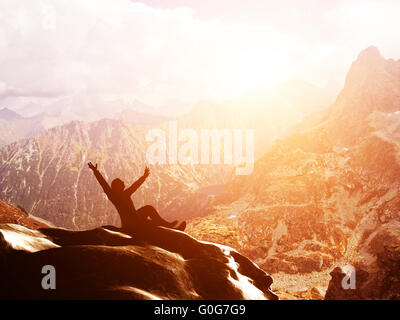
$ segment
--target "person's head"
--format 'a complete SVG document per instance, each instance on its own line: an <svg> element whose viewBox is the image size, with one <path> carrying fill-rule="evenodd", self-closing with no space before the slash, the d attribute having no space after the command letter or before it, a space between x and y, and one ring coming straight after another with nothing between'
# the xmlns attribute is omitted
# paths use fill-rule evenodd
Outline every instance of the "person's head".
<svg viewBox="0 0 400 320"><path fill-rule="evenodd" d="M111 186L112 190L116 192L120 192L124 191L125 187L125 186L124 182L121 179L117 178L112 181Z"/></svg>

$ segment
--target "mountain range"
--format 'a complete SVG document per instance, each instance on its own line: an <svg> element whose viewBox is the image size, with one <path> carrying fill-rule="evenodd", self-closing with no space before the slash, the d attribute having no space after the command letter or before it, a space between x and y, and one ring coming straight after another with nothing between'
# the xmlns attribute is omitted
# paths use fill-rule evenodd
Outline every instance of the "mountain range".
<svg viewBox="0 0 400 320"><path fill-rule="evenodd" d="M248 97L241 100L217 104L204 101L196 105L188 114L173 118L152 114L146 114L132 110L125 110L115 114L112 119L104 119L90 122L76 121L41 131L31 137L4 146L0 151L0 199L21 206L32 215L49 220L56 225L75 229L93 227L102 224L118 224L118 217L115 211L105 198L86 165L89 161L98 162L108 180L119 176L128 183L139 177L146 161L146 134L152 129L161 129L168 133L170 120L177 121L179 130L189 128L198 131L202 129L255 129L255 156L259 157L269 149L275 139L285 135L289 129L310 111L307 104L298 103L296 109L290 101L290 95L279 98L269 93L264 98L251 101ZM148 204L155 206L162 214L171 219L187 219L201 215L213 200L221 185L231 180L235 171L232 165L166 165L151 166L151 175L146 184L134 195L137 206ZM16 115L9 119L5 130L11 132L7 127L14 126L16 133L23 135L25 131L19 128L19 121L30 119ZM317 87L309 86L310 91L314 88L321 98L321 92ZM62 114L52 114L56 119L63 119ZM285 89L290 92L288 84ZM69 100L68 106L74 104Z"/></svg>
<svg viewBox="0 0 400 320"><path fill-rule="evenodd" d="M193 109L202 109L205 105L208 110L214 108L221 109L224 103L216 104L205 101L200 102L196 104L175 100L166 101L162 106L155 107L135 99L131 102L127 102L121 99L107 99L81 91L53 99L54 101L43 104L28 100L25 104L11 107L4 106L0 111L0 147L25 138L30 138L47 129L74 121L94 122L106 118L120 120L136 124L152 124L156 125L171 118L192 118ZM321 88L300 80L293 80L282 84L274 89L261 92L252 92L241 98L224 104L227 105L240 105L242 110L244 105L256 105L267 110L270 114L274 114L268 108L272 106L276 109L286 109L289 105L295 111L298 122L304 114L323 108L333 100L335 89L333 85L328 88ZM278 127L282 126L282 120L278 119Z"/></svg>

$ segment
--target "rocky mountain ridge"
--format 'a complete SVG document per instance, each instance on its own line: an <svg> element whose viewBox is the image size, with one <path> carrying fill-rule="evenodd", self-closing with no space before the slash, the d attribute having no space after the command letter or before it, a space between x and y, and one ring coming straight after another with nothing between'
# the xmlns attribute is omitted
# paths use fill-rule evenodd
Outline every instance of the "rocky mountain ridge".
<svg viewBox="0 0 400 320"><path fill-rule="evenodd" d="M388 288L385 293L384 283L398 283L392 278L396 263L384 272L380 265L390 254L383 247L396 248L400 233L399 224L400 201L398 196L400 188L399 136L400 120L400 61L386 60L381 56L376 48L371 47L362 52L349 70L345 86L335 103L313 127L303 130L277 142L269 153L256 162L253 174L247 177L238 177L226 186L221 195L217 197L207 217L192 220L187 231L202 240L215 241L233 246L270 272L275 278L276 290L300 292L316 288L322 298L331 278L329 273L336 267L352 265L361 273L368 272L369 285L378 278L377 291L364 291L359 296L366 298L396 297L394 289ZM329 289L327 296L333 298L333 289Z"/></svg>

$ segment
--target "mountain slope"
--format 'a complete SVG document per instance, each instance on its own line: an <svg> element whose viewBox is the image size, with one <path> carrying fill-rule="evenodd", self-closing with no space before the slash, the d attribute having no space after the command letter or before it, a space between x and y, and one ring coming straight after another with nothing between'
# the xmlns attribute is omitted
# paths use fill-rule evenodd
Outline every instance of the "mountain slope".
<svg viewBox="0 0 400 320"><path fill-rule="evenodd" d="M399 115L400 103L400 62L382 58L376 48L369 48L361 53L350 69L345 86L335 103L315 127L297 133L276 143L270 152L256 163L253 174L247 177L238 177L225 187L225 192L216 199L208 217L193 220L188 229L189 233L204 240L221 242L237 248L275 276L277 289L301 291L314 286L325 291L330 279L329 272L337 265L353 264L374 274L377 270L368 253L368 240L377 229L390 227L393 232L399 232L398 225L400 206L398 191L400 187L399 137L400 121ZM211 227L213 233L206 232Z"/></svg>
<svg viewBox="0 0 400 320"><path fill-rule="evenodd" d="M0 201L0 224L6 223L10 223L17 224L27 227L31 229L35 229L43 227L48 227L52 225L46 221L37 218L32 216L25 212L23 208L18 208L8 204Z"/></svg>
<svg viewBox="0 0 400 320"><path fill-rule="evenodd" d="M27 140L9 145L0 150L0 199L12 203L23 206L30 214L47 219L60 226L77 229L94 227L102 223L119 224L114 210L103 196L101 190L85 166L88 161L98 162L108 178L121 177L128 183L141 175L144 168L146 148L150 145L146 140L146 134L151 129L164 130L168 138L170 128L167 117L144 114L130 110L126 110L117 115L118 120L102 120L91 123L85 123L77 121L44 131ZM199 134L202 129L217 129L242 130L251 128L255 130L255 145L256 157L262 155L270 148L273 140L284 135L289 127L303 117L308 110L304 105L294 112L290 100L277 97L270 93L264 93L261 98L250 98L219 104L204 102L199 104L189 113L176 119L179 131L189 127ZM218 186L231 180L235 171L232 165L212 165L153 165L151 177L135 196L136 205L150 204L154 206L168 219L189 219L203 214L218 192ZM79 101L78 96L62 102L66 113ZM92 112L97 111L92 104L98 100L85 99L81 97ZM57 120L64 109L54 108ZM99 106L99 117L106 105L102 102ZM16 126L15 130L25 135L25 131ZM285 88L289 91L290 85Z"/></svg>

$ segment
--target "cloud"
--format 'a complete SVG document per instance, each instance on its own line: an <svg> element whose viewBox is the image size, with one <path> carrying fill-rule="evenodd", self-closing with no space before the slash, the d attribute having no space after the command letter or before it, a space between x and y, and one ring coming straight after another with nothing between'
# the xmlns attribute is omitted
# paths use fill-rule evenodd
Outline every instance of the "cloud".
<svg viewBox="0 0 400 320"><path fill-rule="evenodd" d="M138 99L151 104L160 104L170 99L192 100L229 98L253 85L272 84L295 76L322 85L332 77L336 80L343 79L346 70L359 51L373 43L382 47L382 51L400 55L400 48L394 41L398 23L399 6L394 2L369 1L370 5L364 5L365 1L340 2L311 9L312 18L301 8L276 6L268 9L268 19L263 19L262 13L267 12L266 7L260 7L251 1L246 8L242 2L231 2L237 12L252 12L260 18L253 25L250 20L236 19L225 19L224 7L210 4L207 12L192 2L185 2L192 8L183 8L179 5L161 8L127 0L1 0L0 5L0 83L7 83L7 89L3 89L3 96L7 94L8 102L17 102L19 95L25 104L27 96L54 98L83 91L89 94L132 100Z"/></svg>
<svg viewBox="0 0 400 320"><path fill-rule="evenodd" d="M7 87L6 83L2 82L0 82L0 96L4 93L6 92Z"/></svg>
<svg viewBox="0 0 400 320"><path fill-rule="evenodd" d="M130 96L157 103L167 99L178 98L191 100L206 97L218 97L227 93L226 83L236 57L243 50L254 50L268 61L274 48L285 45L277 32L257 27L252 29L247 26L227 26L217 21L203 21L195 19L193 10L186 8L167 10L152 8L143 4L124 0L110 1L65 1L61 0L21 1L3 0L0 5L0 43L3 47L0 63L1 69L0 79L6 81L21 94L40 92L42 97L47 91L51 97L56 93L64 93L83 90L93 93Z"/></svg>

